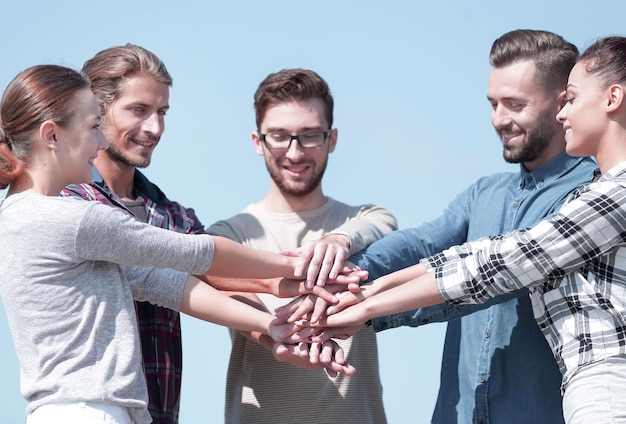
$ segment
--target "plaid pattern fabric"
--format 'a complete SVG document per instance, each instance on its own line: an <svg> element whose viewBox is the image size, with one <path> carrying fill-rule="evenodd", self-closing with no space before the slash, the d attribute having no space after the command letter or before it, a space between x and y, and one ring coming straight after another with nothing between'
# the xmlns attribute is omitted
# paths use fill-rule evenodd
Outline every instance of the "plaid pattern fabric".
<svg viewBox="0 0 626 424"><path fill-rule="evenodd" d="M147 302L135 302L144 368L146 375L149 397L148 408L153 420L153 424L178 424L182 368L182 344L179 312L153 305ZM194 211L168 199L162 191L137 170L134 179L136 196L143 197L147 216L147 222L151 225L181 233L205 234L205 229L196 216ZM96 201L115 207L119 207L130 213L119 198L108 187L97 173L93 184L69 185L61 194L67 196L73 196Z"/></svg>
<svg viewBox="0 0 626 424"><path fill-rule="evenodd" d="M608 357L626 354L626 162L622 162L595 181L574 191L559 212L532 228L500 236L482 239L455 247L423 261L426 266L435 269L438 288L442 296L450 303L480 303L491 297L528 286L535 317L553 351L563 375L563 388L579 367Z"/></svg>

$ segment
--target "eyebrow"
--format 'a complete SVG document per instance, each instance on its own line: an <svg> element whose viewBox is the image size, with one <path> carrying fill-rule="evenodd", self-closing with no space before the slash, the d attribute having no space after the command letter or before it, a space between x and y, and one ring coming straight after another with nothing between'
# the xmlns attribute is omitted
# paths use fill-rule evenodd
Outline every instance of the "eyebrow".
<svg viewBox="0 0 626 424"><path fill-rule="evenodd" d="M304 127L299 129L297 133L312 131L324 131L321 126L313 126L311 127ZM288 133L291 132L282 127L268 127L266 131L265 132L284 133Z"/></svg>
<svg viewBox="0 0 626 424"><path fill-rule="evenodd" d="M132 101L127 104L127 107L134 107L139 106L145 108L150 108L154 107L150 104L138 100L136 101ZM169 110L170 106L171 105L167 104L165 105L156 107L157 110Z"/></svg>

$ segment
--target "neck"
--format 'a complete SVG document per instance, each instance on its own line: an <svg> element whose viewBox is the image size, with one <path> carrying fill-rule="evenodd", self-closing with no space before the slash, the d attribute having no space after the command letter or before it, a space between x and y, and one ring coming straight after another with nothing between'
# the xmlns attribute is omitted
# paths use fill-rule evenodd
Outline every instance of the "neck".
<svg viewBox="0 0 626 424"><path fill-rule="evenodd" d="M33 159L33 162L27 166L22 174L11 183L7 195L28 191L32 191L47 196L58 196L66 184L63 181L62 177L55 169L54 165L46 165L45 161L41 162Z"/></svg>
<svg viewBox="0 0 626 424"><path fill-rule="evenodd" d="M557 142L552 142L541 154L538 158L533 161L523 163L524 167L528 172L532 172L553 159L565 152L565 141L560 140Z"/></svg>
<svg viewBox="0 0 626 424"><path fill-rule="evenodd" d="M95 164L98 171L102 176L108 187L118 196L123 200L134 200L135 196L134 189L134 179L135 167L119 163L119 162L111 160L107 155L100 153L96 159Z"/></svg>
<svg viewBox="0 0 626 424"><path fill-rule="evenodd" d="M309 194L302 196L296 196L281 192L276 185L272 183L269 194L257 204L262 208L273 213L285 213L306 211L320 208L327 202L327 198L323 193L320 185Z"/></svg>

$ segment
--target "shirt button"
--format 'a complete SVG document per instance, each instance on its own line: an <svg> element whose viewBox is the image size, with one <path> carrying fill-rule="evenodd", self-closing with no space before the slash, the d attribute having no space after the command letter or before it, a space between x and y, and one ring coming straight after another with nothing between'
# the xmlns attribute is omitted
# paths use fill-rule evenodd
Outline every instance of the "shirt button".
<svg viewBox="0 0 626 424"><path fill-rule="evenodd" d="M544 183L545 182L541 181L537 183L538 187L543 187Z"/></svg>
<svg viewBox="0 0 626 424"><path fill-rule="evenodd" d="M479 380L480 380L480 383L485 383L486 380L484 376L481 376Z"/></svg>
<svg viewBox="0 0 626 424"><path fill-rule="evenodd" d="M512 207L517 208L518 206L518 202L513 202Z"/></svg>
<svg viewBox="0 0 626 424"><path fill-rule="evenodd" d="M485 338L489 338L490 336L490 332L488 331L486 332L485 333Z"/></svg>

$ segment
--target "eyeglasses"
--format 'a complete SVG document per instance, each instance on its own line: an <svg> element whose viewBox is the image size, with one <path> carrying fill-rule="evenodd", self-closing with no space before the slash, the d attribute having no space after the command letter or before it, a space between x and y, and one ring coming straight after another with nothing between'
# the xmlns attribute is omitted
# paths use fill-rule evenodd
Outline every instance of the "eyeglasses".
<svg viewBox="0 0 626 424"><path fill-rule="evenodd" d="M312 131L295 135L293 135L282 133L276 133L272 132L268 133L257 132L262 142L270 149L289 149L291 142L295 139L301 148L313 148L322 146L333 130L331 129L324 131Z"/></svg>

